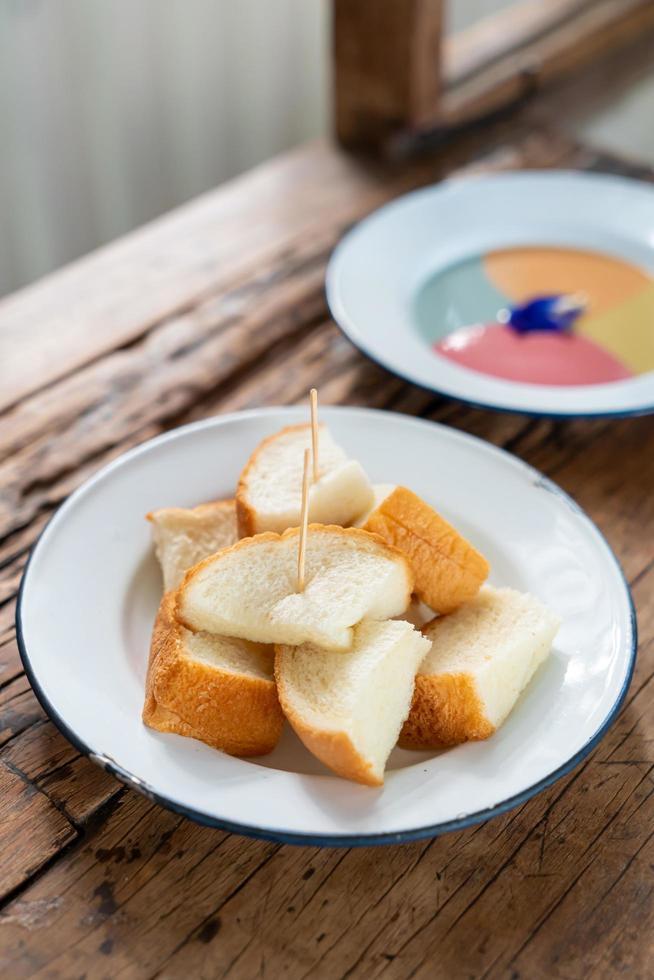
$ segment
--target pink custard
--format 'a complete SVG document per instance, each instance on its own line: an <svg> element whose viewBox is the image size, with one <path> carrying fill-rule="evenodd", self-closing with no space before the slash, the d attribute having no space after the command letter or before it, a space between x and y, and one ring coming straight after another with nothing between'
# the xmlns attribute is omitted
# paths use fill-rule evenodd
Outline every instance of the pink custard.
<svg viewBox="0 0 654 980"><path fill-rule="evenodd" d="M631 378L634 374L612 355L584 336L534 332L520 335L509 327L498 324L478 325L458 329L434 345L434 350L442 356L468 369L488 375L522 383L549 385L581 385L606 383Z"/></svg>

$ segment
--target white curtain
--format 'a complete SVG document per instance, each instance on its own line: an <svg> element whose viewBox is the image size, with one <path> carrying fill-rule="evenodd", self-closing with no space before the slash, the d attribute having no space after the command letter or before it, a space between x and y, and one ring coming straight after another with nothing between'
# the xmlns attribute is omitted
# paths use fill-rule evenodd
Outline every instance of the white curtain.
<svg viewBox="0 0 654 980"><path fill-rule="evenodd" d="M0 0L0 294L18 287L296 143L324 132L327 128L328 0Z"/></svg>

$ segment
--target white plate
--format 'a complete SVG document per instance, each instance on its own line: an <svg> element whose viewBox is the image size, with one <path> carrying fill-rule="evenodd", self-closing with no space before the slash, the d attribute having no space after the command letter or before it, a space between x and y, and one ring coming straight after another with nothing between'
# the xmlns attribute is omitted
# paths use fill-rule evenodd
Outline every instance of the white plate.
<svg viewBox="0 0 654 980"><path fill-rule="evenodd" d="M404 482L434 505L486 554L492 565L492 581L535 593L561 616L563 623L554 651L500 731L486 742L464 745L440 754L395 750L383 790L361 787L331 775L304 748L287 727L279 747L266 758L246 761L228 757L196 741L147 729L140 722L150 631L162 589L144 513L164 505L190 505L231 494L249 453L263 437L307 415L300 409L268 409L227 416L187 426L150 441L107 466L69 498L48 525L33 552L23 580L18 609L19 647L28 676L43 706L67 737L84 753L160 803L204 823L255 836L290 842L351 845L401 841L435 834L484 820L524 801L575 766L604 733L625 695L635 659L635 626L630 595L615 557L594 525L567 496L537 472L511 456L472 437L429 422L372 410L340 408L321 412L339 442L364 465L374 482Z"/></svg>
<svg viewBox="0 0 654 980"><path fill-rule="evenodd" d="M350 340L369 357L402 377L428 389L483 407L551 416L619 416L654 412L654 372L650 371L622 381L601 384L566 386L517 383L469 370L433 352L420 327L416 305L426 285L453 265L498 249L521 246L562 247L602 253L625 261L649 275L654 274L654 189L644 183L619 177L563 172L523 172L451 180L409 194L379 209L349 232L335 250L327 269L327 296L332 315ZM643 322L642 329L654 330L653 324Z"/></svg>

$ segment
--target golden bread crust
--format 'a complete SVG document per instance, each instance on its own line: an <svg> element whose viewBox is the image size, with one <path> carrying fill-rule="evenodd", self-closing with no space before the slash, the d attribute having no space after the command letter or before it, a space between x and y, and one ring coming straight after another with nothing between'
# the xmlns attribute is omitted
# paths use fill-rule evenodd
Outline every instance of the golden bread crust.
<svg viewBox="0 0 654 980"><path fill-rule="evenodd" d="M237 495L236 500L236 510L237 528L240 539L250 537L256 534L256 512L249 505L244 498Z"/></svg>
<svg viewBox="0 0 654 980"><path fill-rule="evenodd" d="M142 718L146 725L159 730L195 737L214 747L233 755L242 756L262 755L271 751L278 742L283 726L283 716L273 680L242 675L219 669L187 657L183 650L183 628L175 617L176 593L168 593L163 598L154 625L146 683L146 694Z"/></svg>
<svg viewBox="0 0 654 980"><path fill-rule="evenodd" d="M489 573L489 565L485 558L447 522L419 497L405 487L397 487L372 513L364 525L363 529L377 534L404 553L412 564L415 576L415 595L432 609L442 614L451 612L475 596Z"/></svg>
<svg viewBox="0 0 654 980"><path fill-rule="evenodd" d="M256 516L256 512L251 506L248 499L250 473L260 453L281 437L289 433L312 428L309 423L302 423L287 426L267 437L260 443L250 457L239 477L236 492L236 508L238 531L241 538L256 535L258 532Z"/></svg>
<svg viewBox="0 0 654 980"><path fill-rule="evenodd" d="M201 734L195 730L172 711L158 704L152 695L150 702L144 707L143 720L148 726L159 731L203 740Z"/></svg>
<svg viewBox="0 0 654 980"><path fill-rule="evenodd" d="M348 735L343 732L331 732L318 729L306 722L294 709L285 684L282 661L285 655L283 651L276 647L275 654L275 676L280 703L287 719L300 739L311 753L339 776L369 786L377 787L383 785L383 780L372 774L370 766L357 751Z"/></svg>
<svg viewBox="0 0 654 980"><path fill-rule="evenodd" d="M410 749L435 749L453 746L467 741L487 739L496 730L484 716L482 704L476 692L473 680L467 673L435 675L417 675L410 714L402 729L399 740L400 747Z"/></svg>

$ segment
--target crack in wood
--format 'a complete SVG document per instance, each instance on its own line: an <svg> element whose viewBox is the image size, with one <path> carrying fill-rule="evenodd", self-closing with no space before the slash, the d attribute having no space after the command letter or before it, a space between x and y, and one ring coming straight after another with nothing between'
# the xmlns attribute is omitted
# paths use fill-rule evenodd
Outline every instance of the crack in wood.
<svg viewBox="0 0 654 980"><path fill-rule="evenodd" d="M593 861L592 857L574 877L571 882L529 933L525 940L507 964L507 968L513 965L540 930L547 922L556 910L563 902L586 872ZM596 835L591 844L583 852L587 854L591 848L604 834L620 813L623 807L629 804L633 795L633 791L631 796L626 799L622 805L603 827L600 833ZM643 780L640 780L635 788L636 790Z"/></svg>
<svg viewBox="0 0 654 980"><path fill-rule="evenodd" d="M162 975L162 970L166 962L170 961L177 952L210 920L216 917L224 906L241 891L244 889L249 882L261 869L267 865L281 848L282 845L270 845L271 849L265 858L235 887L230 892L212 912L201 921L199 925L195 926L173 950L164 962L153 976L152 980L155 980Z"/></svg>

